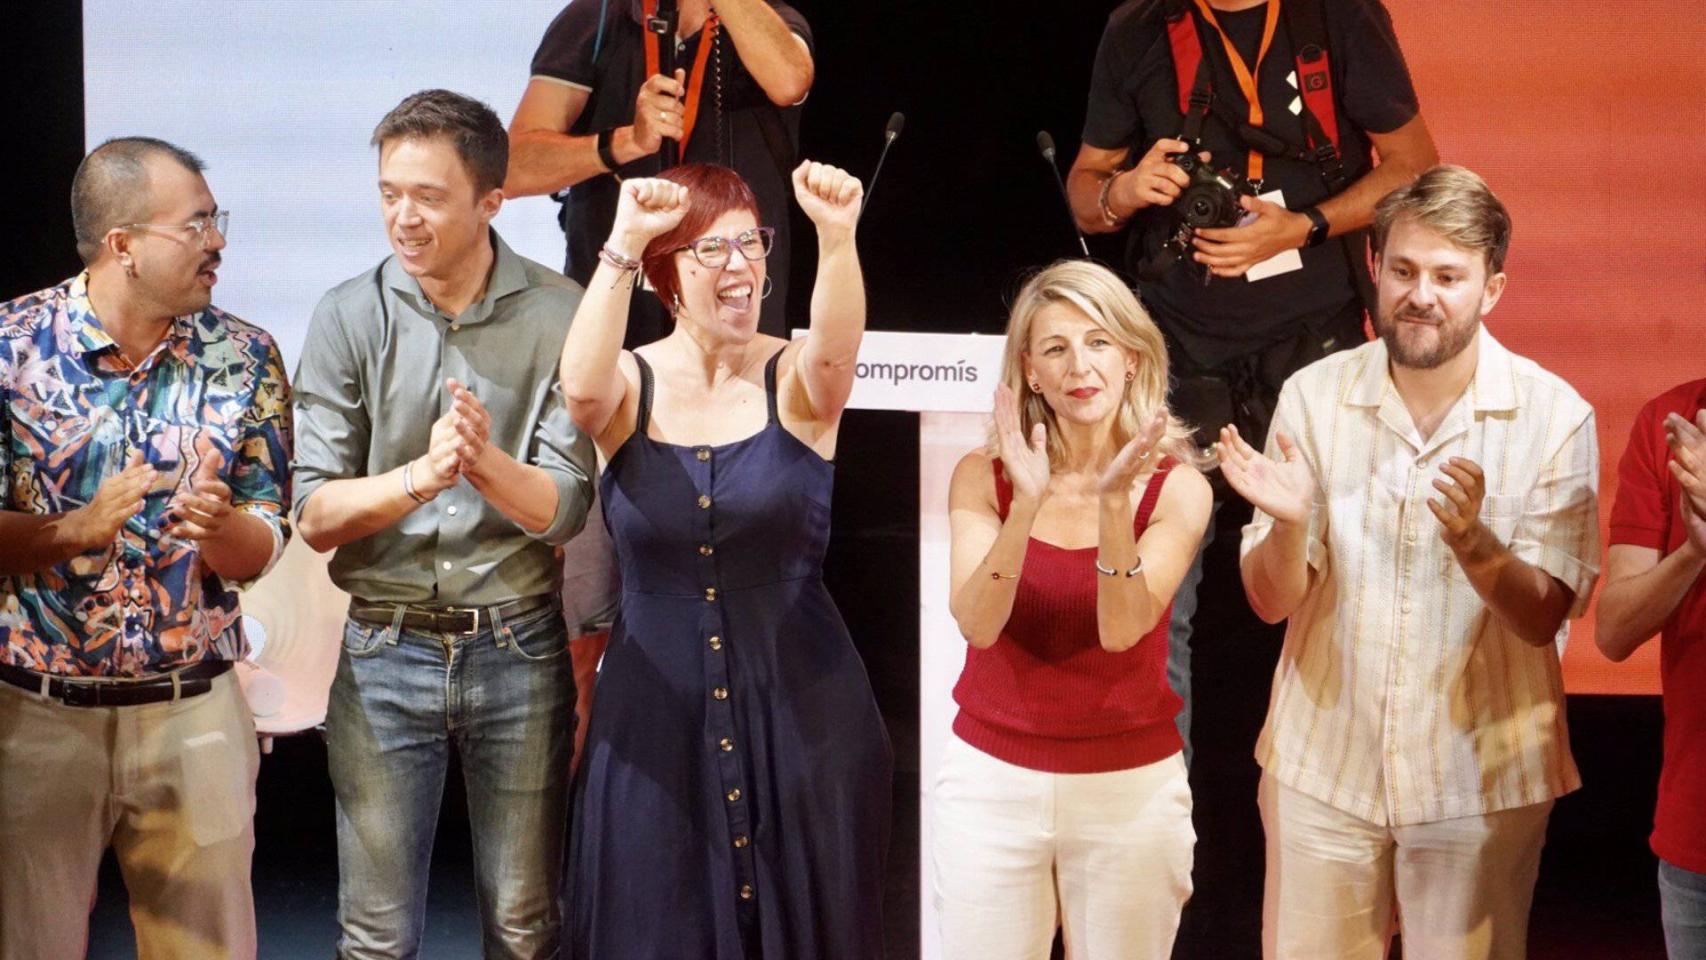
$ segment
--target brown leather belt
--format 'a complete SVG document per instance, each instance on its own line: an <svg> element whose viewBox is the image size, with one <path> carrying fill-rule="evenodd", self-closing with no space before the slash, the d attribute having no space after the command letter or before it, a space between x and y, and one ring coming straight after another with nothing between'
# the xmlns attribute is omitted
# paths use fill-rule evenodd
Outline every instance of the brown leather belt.
<svg viewBox="0 0 1706 960"><path fill-rule="evenodd" d="M552 595L536 595L489 606L465 607L383 603L352 599L348 614L351 619L373 626L389 627L393 624L398 608L404 609L401 627L417 631L456 634L473 634L490 627L494 613L505 620L517 618L557 604L559 599Z"/></svg>
<svg viewBox="0 0 1706 960"><path fill-rule="evenodd" d="M214 679L230 670L233 664L227 660L205 660L193 665L164 674L135 679L124 678L70 677L41 673L7 664L0 664L0 680L35 694L44 694L70 707L97 707L130 706L184 699L202 694L210 690Z"/></svg>

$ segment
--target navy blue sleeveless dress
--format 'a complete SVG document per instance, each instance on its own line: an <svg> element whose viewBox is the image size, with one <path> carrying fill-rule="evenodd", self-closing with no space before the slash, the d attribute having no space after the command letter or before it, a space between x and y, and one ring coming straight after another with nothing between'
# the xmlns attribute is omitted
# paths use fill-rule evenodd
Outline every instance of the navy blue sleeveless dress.
<svg viewBox="0 0 1706 960"><path fill-rule="evenodd" d="M749 439L716 446L678 446L647 437L654 378L643 358L636 432L613 454L601 480L601 499L622 575L621 607L602 666L577 783L567 922L574 957L587 960L876 958L882 955L881 903L891 801L892 755L865 669L820 575L829 533L833 466L784 428L777 417L776 355L765 365L768 423Z"/></svg>

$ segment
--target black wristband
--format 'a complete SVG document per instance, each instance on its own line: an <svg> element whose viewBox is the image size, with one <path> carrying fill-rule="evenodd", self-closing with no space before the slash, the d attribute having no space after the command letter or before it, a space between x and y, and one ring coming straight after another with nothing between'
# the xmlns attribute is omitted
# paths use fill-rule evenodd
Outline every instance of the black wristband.
<svg viewBox="0 0 1706 960"><path fill-rule="evenodd" d="M611 144L614 128L601 130L596 136L596 150L599 158L606 168L607 172L614 173L620 166L612 151Z"/></svg>
<svg viewBox="0 0 1706 960"><path fill-rule="evenodd" d="M1313 206L1302 211L1310 220L1312 225L1308 233L1305 246L1310 247L1315 247L1320 245L1328 239L1330 226L1326 218L1318 208Z"/></svg>

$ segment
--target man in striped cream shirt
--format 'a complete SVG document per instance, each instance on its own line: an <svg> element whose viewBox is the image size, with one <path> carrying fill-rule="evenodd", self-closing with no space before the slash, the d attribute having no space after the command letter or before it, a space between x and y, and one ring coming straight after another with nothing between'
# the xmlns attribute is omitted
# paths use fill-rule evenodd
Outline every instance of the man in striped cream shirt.
<svg viewBox="0 0 1706 960"><path fill-rule="evenodd" d="M1564 381L1503 347L1480 324L1502 294L1511 221L1481 178L1459 167L1439 166L1382 200L1375 215L1379 340L1307 366L1284 385L1266 455L1227 430L1218 449L1229 482L1258 508L1243 538L1243 577L1251 605L1268 622L1290 619L1256 756L1264 770L1259 799L1268 841L1263 950L1267 958L1381 958L1398 915L1406 954L1440 960L1525 957L1529 907L1552 802L1580 785L1568 744L1559 656L1566 620L1583 614L1598 574L1597 451L1593 411Z"/></svg>

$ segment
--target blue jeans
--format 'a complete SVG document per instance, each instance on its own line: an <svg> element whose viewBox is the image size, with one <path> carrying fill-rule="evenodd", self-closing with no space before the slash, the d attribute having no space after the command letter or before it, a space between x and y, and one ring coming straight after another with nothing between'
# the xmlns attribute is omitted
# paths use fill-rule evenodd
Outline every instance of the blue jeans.
<svg viewBox="0 0 1706 960"><path fill-rule="evenodd" d="M340 873L338 957L348 960L416 957L419 952L432 847L451 746L460 758L467 798L485 958L557 958L561 944L559 894L568 817L569 767L573 749L575 690L563 612L551 607L505 622L497 616L473 634L438 634L348 621L326 720L329 766L335 792Z"/></svg>
<svg viewBox="0 0 1706 960"><path fill-rule="evenodd" d="M1706 874L1694 873L1660 859L1658 873L1662 920L1669 960L1706 960Z"/></svg>
<svg viewBox="0 0 1706 960"><path fill-rule="evenodd" d="M1166 668L1169 685L1183 701L1183 706L1176 718L1176 725L1183 744L1183 756L1187 769L1192 759L1191 730L1191 662L1190 641L1193 631L1191 620L1198 607L1198 589L1202 581L1204 557L1214 537L1220 503L1216 502L1211 509L1208 525L1193 561L1174 595L1169 630L1169 643Z"/></svg>

